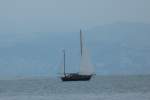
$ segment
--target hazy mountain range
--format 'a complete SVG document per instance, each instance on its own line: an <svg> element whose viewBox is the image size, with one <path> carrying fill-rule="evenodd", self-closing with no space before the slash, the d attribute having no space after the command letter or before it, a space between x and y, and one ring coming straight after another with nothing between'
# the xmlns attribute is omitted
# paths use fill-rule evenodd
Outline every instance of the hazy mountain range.
<svg viewBox="0 0 150 100"><path fill-rule="evenodd" d="M34 32L30 34L29 33L21 35L14 33L2 34L0 40L0 74L2 77L7 76L25 76L52 75L57 74L58 68L61 64L62 59L62 55L61 51L64 47L67 52L67 61L68 71L78 71L79 59L80 52L79 43L79 29L75 32L61 33L49 32L45 33L39 32ZM115 23L113 24L105 25L86 30L83 30L84 36L84 40L86 41L86 45L89 49L92 61L98 74L107 74L105 75L112 74L150 74L150 60L149 62L150 56L150 24L136 23Z"/></svg>

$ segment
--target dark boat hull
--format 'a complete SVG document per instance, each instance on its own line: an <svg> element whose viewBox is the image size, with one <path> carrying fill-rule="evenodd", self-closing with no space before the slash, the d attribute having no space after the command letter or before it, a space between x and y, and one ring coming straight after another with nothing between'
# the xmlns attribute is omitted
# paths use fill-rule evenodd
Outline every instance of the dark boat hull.
<svg viewBox="0 0 150 100"><path fill-rule="evenodd" d="M87 81L91 79L92 75L87 75L73 74L69 74L63 77L61 77L61 80L64 81Z"/></svg>

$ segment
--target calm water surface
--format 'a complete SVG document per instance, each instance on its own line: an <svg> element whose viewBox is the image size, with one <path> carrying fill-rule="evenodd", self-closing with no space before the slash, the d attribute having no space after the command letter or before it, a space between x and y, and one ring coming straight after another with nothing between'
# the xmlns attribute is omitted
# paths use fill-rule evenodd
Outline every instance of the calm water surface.
<svg viewBox="0 0 150 100"><path fill-rule="evenodd" d="M63 82L58 78L34 78L26 79L8 80L0 80L0 96L7 96L26 95L37 95L39 96L55 94L93 94L108 93L106 94L117 93L146 93L150 92L150 76L148 75L142 76L138 75L140 76L95 76L91 81L81 82Z"/></svg>

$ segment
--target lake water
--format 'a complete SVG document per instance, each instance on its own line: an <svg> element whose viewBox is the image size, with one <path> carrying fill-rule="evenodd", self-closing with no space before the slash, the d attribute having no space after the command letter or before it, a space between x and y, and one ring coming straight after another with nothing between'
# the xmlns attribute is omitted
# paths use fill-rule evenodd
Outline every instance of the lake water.
<svg viewBox="0 0 150 100"><path fill-rule="evenodd" d="M0 80L0 100L128 100L150 100L150 75L140 76L141 75L137 76L96 76L91 79L93 80L82 82L63 82L58 78L50 78L46 77L40 78L28 78L24 79L4 80Z"/></svg>

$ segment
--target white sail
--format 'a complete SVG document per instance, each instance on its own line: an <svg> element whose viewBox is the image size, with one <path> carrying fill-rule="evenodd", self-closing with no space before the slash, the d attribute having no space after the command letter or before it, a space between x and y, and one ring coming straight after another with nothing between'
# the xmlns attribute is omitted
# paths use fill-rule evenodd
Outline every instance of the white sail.
<svg viewBox="0 0 150 100"><path fill-rule="evenodd" d="M83 50L81 58L80 70L79 74L84 75L89 75L93 74L94 70L93 69L93 65L92 64L89 56L88 51L86 48L83 48Z"/></svg>
<svg viewBox="0 0 150 100"><path fill-rule="evenodd" d="M81 54L81 59L80 66L80 70L79 74L84 75L89 75L93 74L94 70L93 71L93 66L90 59L87 48L85 48L85 44L83 40L82 32L80 29L80 40Z"/></svg>

